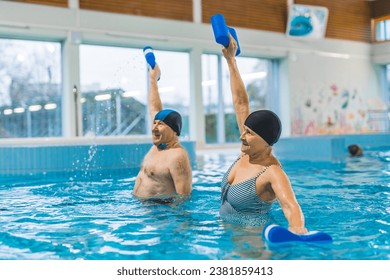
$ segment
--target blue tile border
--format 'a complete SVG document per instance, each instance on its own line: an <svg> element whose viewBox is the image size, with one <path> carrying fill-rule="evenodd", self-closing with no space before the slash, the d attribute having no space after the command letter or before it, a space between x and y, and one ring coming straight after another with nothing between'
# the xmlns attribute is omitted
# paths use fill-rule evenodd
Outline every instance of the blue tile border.
<svg viewBox="0 0 390 280"><path fill-rule="evenodd" d="M151 143L104 144L100 143L91 145L83 144L78 145L60 144L46 144L24 145L20 144L0 146L0 178L32 176L39 174L55 174L68 173L91 174L95 172L102 174L114 174L131 169L138 169L144 156L151 147ZM274 148L275 155L282 160L313 161L321 162L344 163L348 157L348 145L357 144L366 149L390 146L390 134L381 134L332 135L288 137L281 138ZM180 141L189 154L192 165L196 166L196 143L192 141Z"/></svg>
<svg viewBox="0 0 390 280"><path fill-rule="evenodd" d="M345 156L344 149L345 144L344 139L340 138L302 137L297 138L286 138L280 139L274 149L275 155L282 159L309 161L316 161L339 162L344 161Z"/></svg>
<svg viewBox="0 0 390 280"><path fill-rule="evenodd" d="M274 148L274 153L282 159L289 160L315 161L330 162L345 162L349 154L347 148L350 144L356 144L360 146L364 149L383 147L390 147L390 133L383 133L381 134L359 134L337 135L302 136L281 138Z"/></svg>
<svg viewBox="0 0 390 280"><path fill-rule="evenodd" d="M144 156L148 151L152 145L148 143L130 143L128 144L104 144L84 145L38 145L24 146L20 145L4 146L0 146L0 176L4 177L15 176L26 176L34 174L81 172L85 174L100 171L107 173L111 171L139 168ZM191 162L194 165L196 159L195 142L191 141L180 141L189 154Z"/></svg>

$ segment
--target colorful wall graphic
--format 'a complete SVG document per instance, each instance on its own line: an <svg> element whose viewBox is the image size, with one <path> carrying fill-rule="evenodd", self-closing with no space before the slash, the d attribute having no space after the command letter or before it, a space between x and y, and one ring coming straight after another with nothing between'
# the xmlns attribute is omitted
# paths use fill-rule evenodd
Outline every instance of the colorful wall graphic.
<svg viewBox="0 0 390 280"><path fill-rule="evenodd" d="M368 108L362 93L353 88L348 88L335 84L331 84L314 92L300 94L301 98L295 102L295 106L292 110L292 135L306 135L329 134L348 134L373 132L379 129L373 123L369 121Z"/></svg>

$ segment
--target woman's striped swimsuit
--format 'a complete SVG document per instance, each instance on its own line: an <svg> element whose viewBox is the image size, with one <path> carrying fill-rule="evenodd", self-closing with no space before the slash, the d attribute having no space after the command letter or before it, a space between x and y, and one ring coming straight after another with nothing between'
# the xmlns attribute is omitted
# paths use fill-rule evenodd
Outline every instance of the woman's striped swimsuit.
<svg viewBox="0 0 390 280"><path fill-rule="evenodd" d="M272 202L267 202L260 200L256 193L256 179L267 170L271 166L267 166L255 176L240 183L231 185L228 181L228 177L232 168L239 159L237 159L232 165L223 177L221 187L222 187L221 196L220 216L225 222L236 223L246 225L264 225L269 222L270 218L269 212L272 206Z"/></svg>

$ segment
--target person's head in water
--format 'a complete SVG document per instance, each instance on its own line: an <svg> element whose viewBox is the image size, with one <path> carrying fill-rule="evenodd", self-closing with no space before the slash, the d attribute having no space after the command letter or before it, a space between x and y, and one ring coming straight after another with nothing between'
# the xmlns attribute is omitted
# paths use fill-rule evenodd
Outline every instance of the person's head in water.
<svg viewBox="0 0 390 280"><path fill-rule="evenodd" d="M363 155L363 151L362 148L355 144L353 144L348 146L348 150L350 154L350 156L354 157L361 156Z"/></svg>
<svg viewBox="0 0 390 280"><path fill-rule="evenodd" d="M259 141L253 141L249 135L253 132L262 139L263 139L267 147L274 145L279 140L281 133L282 128L280 119L274 112L267 110L259 110L250 114L247 118L244 123L244 132L241 137L241 140L243 144L243 152L253 146L257 145Z"/></svg>
<svg viewBox="0 0 390 280"><path fill-rule="evenodd" d="M164 149L168 142L172 141L176 136L180 136L181 131L182 127L182 120L181 116L178 112L169 109L165 109L160 111L155 115L154 122L152 128L152 136L153 144L158 146L160 149Z"/></svg>

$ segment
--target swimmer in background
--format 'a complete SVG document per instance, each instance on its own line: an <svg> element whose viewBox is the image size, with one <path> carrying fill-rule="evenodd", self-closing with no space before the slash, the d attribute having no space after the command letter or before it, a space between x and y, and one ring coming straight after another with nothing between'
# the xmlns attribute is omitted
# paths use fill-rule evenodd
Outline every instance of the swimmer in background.
<svg viewBox="0 0 390 280"><path fill-rule="evenodd" d="M363 151L361 147L355 144L353 144L348 146L348 150L350 154L351 157L358 157L363 155Z"/></svg>
<svg viewBox="0 0 390 280"><path fill-rule="evenodd" d="M182 202L191 194L192 186L192 171L188 154L178 141L182 126L182 119L180 114L173 110L163 109L161 100L159 94L157 82L161 73L157 63L154 68L149 70L149 81L150 83L148 99L150 116L153 121L152 130L152 139L153 145L144 158L135 182L133 195L142 200L154 201L160 203L172 203L176 204Z"/></svg>
<svg viewBox="0 0 390 280"><path fill-rule="evenodd" d="M289 231L299 234L307 233L304 220L304 216L298 203L288 177L283 170L279 161L272 153L272 145L278 141L281 133L281 122L276 114L268 110L260 110L250 113L248 95L237 66L235 56L237 48L237 43L231 35L230 42L227 48L223 46L222 51L228 65L230 76L230 82L234 108L239 129L241 134L240 139L242 143L241 149L242 153L225 174L222 181L220 216L226 222L255 226L260 224L252 224L247 220L253 217L255 222L257 218L270 212L273 202L278 201L289 224Z"/></svg>

